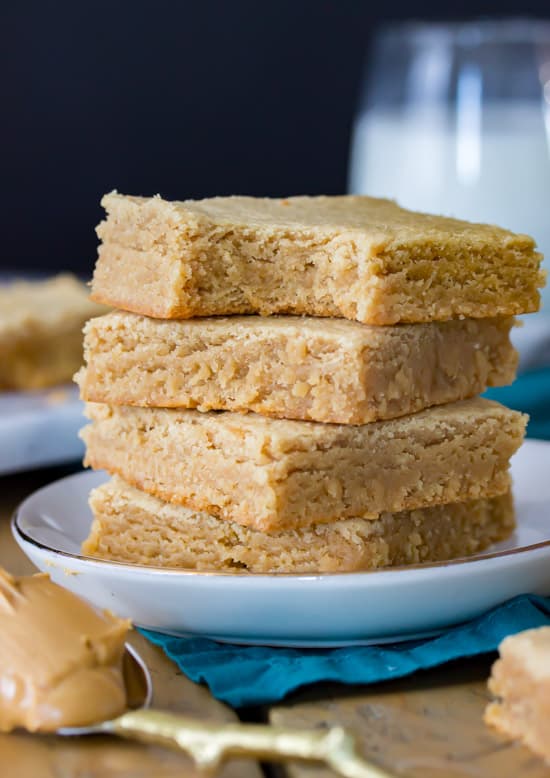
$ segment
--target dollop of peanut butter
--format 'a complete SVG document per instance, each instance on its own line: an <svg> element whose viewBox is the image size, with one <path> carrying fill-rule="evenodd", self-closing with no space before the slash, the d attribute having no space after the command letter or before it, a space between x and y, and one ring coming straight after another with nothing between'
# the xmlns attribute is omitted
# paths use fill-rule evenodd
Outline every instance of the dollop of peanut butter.
<svg viewBox="0 0 550 778"><path fill-rule="evenodd" d="M112 718L122 713L126 707L126 693L122 671L124 643L131 622L119 619L107 611L100 611L67 590L55 584L44 574L16 578L0 568L0 731L7 732L19 726L31 731L51 732L61 727L84 726Z"/></svg>

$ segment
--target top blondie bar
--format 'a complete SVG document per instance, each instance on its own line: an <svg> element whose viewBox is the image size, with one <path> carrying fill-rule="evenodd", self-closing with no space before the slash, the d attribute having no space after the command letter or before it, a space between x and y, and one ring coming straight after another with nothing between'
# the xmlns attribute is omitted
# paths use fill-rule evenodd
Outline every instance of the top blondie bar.
<svg viewBox="0 0 550 778"><path fill-rule="evenodd" d="M328 196L275 199L236 196L170 203L159 196L148 198L127 196L112 192L101 199L108 216L96 230L102 241L92 286L92 300L157 318L185 318L226 314L281 313L344 318L375 325L441 320L459 317L481 318L537 311L544 275L539 269L541 257L532 238L496 227L408 211L391 201L363 196Z"/></svg>

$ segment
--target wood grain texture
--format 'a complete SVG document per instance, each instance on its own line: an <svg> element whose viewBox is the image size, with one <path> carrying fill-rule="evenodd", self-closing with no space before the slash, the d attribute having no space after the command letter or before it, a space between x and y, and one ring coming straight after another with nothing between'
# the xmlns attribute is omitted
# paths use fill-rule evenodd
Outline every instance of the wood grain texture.
<svg viewBox="0 0 550 778"><path fill-rule="evenodd" d="M15 734L0 734L0 776L23 778L105 778L190 778L199 775L187 757L171 750L99 736L84 738L62 738L54 736L40 736L19 732ZM237 721L237 717L229 708L215 700L206 689L188 680L158 647L152 645L137 632L132 634L131 641L146 662L152 674L154 690L153 706L167 710L221 722ZM19 550L11 536L9 520L17 503L33 490L63 473L42 470L36 473L0 478L0 564L16 575L30 574L35 571L32 565ZM260 778L262 773L254 762L234 761L215 774L223 778Z"/></svg>
<svg viewBox="0 0 550 778"><path fill-rule="evenodd" d="M275 724L296 727L324 727L336 723L356 732L363 755L395 775L410 778L536 778L550 778L550 768L525 748L507 742L484 725L482 715L489 698L486 683L491 660L487 658L453 664L400 681L348 690L340 686L324 687L322 700L313 692L307 691L293 697L289 704L271 709L270 720ZM297 764L288 767L288 778L332 778L332 771Z"/></svg>

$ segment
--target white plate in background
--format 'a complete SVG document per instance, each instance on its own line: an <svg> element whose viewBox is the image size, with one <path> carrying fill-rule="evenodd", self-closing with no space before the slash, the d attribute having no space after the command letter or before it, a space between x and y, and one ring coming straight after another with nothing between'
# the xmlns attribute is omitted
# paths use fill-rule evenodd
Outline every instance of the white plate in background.
<svg viewBox="0 0 550 778"><path fill-rule="evenodd" d="M39 391L0 392L0 475L41 467L51 466L81 459L84 454L84 446L77 433L84 425L86 421L83 415L83 403L79 400L78 389L74 384L66 384Z"/></svg>
<svg viewBox="0 0 550 778"><path fill-rule="evenodd" d="M518 528L511 538L474 557L448 562L357 573L308 575L221 574L157 568L103 561L79 555L80 544L88 533L92 517L87 502L89 491L107 478L104 473L84 472L59 480L35 492L23 502L14 516L13 528L17 543L38 568L49 573L53 580L97 604L132 619L137 625L175 634L193 634L229 642L314 647L350 645L403 640L442 629L470 619L521 593L550 594L550 442L527 440L512 461Z"/></svg>

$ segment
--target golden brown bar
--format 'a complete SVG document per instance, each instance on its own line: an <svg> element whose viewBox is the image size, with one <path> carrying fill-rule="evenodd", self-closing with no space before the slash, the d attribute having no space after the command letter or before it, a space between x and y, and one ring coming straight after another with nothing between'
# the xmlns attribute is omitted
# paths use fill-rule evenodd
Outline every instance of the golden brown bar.
<svg viewBox="0 0 550 778"><path fill-rule="evenodd" d="M359 424L405 415L425 408L474 396L489 387L513 382L518 356L509 339L513 318L471 319L387 327L370 326L344 320L304 317L254 316L165 321L117 311L89 321L85 329L85 366L76 377L84 400L127 405L243 411L249 410L275 417L337 423Z"/></svg>
<svg viewBox="0 0 550 778"><path fill-rule="evenodd" d="M69 381L82 363L82 327L87 319L105 312L104 308L90 301L86 285L70 275L61 275L42 281L21 281L0 285L0 390L38 389Z"/></svg>
<svg viewBox="0 0 550 778"><path fill-rule="evenodd" d="M461 316L481 318L537 311L544 277L539 268L541 259L531 238L494 227L412 212L398 207L394 202L362 196L269 198L221 197L196 201L170 202L157 197L143 198L110 193L102 199L108 218L97 227L102 242L93 281L93 300L152 317L175 318L246 313L283 313L345 318L378 325L448 319Z"/></svg>
<svg viewBox="0 0 550 778"><path fill-rule="evenodd" d="M520 740L543 758L550 760L550 626L528 630L506 638L499 647L500 657L493 666L489 685L490 691L499 699L489 705L486 711L485 720L508 737Z"/></svg>
<svg viewBox="0 0 550 778"><path fill-rule="evenodd" d="M160 500L136 489L116 477L91 493L90 503L95 518L90 533L82 548L83 553L94 557L138 564L221 572L280 573L311 573L344 572L444 560L474 554L510 534L514 526L513 508L511 495L395 513L384 513L377 519L346 519L332 523L268 534Z"/></svg>
<svg viewBox="0 0 550 778"><path fill-rule="evenodd" d="M81 434L87 445L86 464L119 475L132 484L163 499L265 531L274 531L353 517L375 517L385 511L391 512L498 495L509 490L508 460L521 444L527 417L488 400L473 399L438 407L398 419L356 426L272 419L253 414L223 412L203 414L195 410L175 410L89 404L86 412L93 421Z"/></svg>

